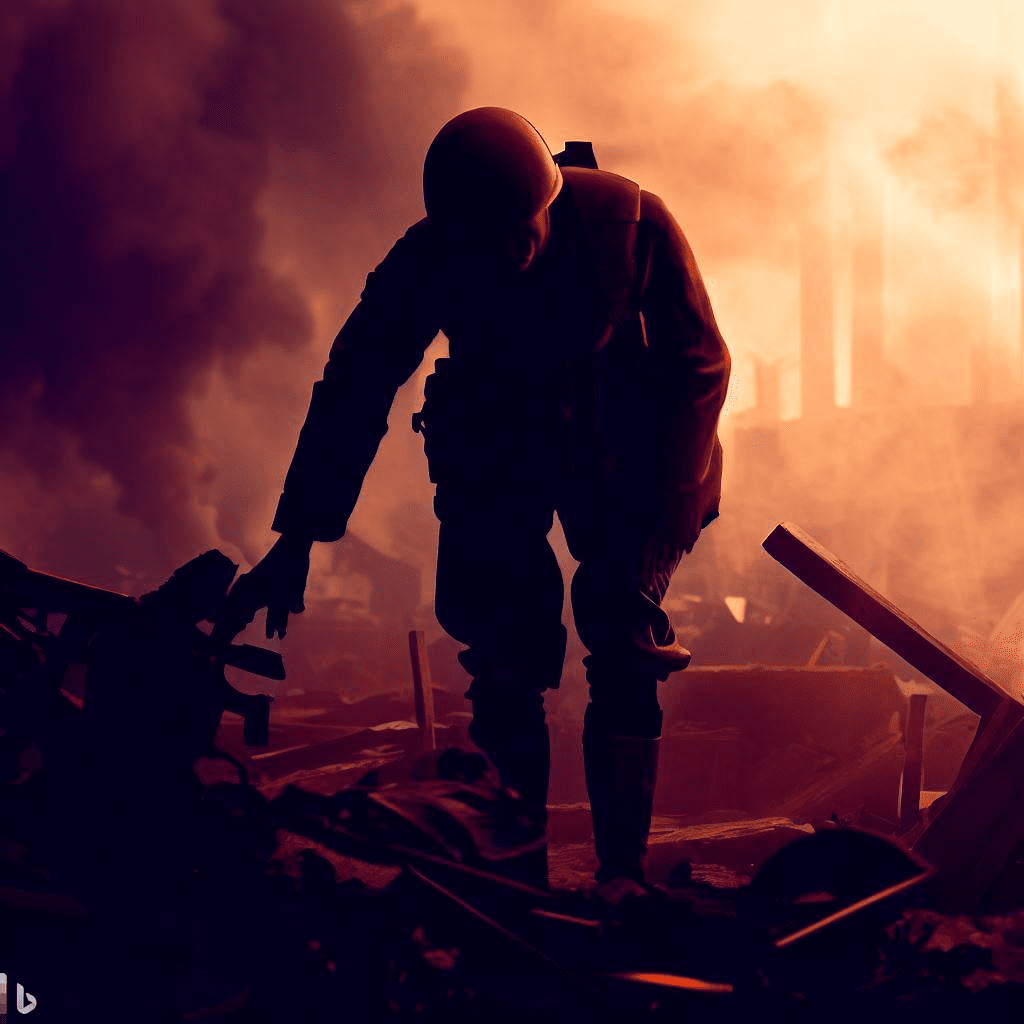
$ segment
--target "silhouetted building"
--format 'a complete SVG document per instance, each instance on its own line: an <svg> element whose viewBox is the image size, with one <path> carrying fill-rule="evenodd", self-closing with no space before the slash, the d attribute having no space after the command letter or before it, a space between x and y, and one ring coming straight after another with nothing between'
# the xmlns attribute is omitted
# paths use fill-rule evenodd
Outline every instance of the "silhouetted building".
<svg viewBox="0 0 1024 1024"><path fill-rule="evenodd" d="M802 226L800 240L800 326L801 408L803 417L816 418L829 415L835 408L834 314L833 266L830 241L827 232L816 224L807 223Z"/></svg>

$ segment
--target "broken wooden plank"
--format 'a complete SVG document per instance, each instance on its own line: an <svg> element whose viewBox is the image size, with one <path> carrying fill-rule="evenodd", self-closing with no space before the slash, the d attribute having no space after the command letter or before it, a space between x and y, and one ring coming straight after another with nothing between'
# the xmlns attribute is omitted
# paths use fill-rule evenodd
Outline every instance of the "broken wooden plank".
<svg viewBox="0 0 1024 1024"><path fill-rule="evenodd" d="M765 551L807 585L901 657L985 720L1008 702L1024 709L983 673L927 632L857 575L815 539L794 524L784 523L776 527L763 543Z"/></svg>
<svg viewBox="0 0 1024 1024"><path fill-rule="evenodd" d="M767 552L801 580L887 646L982 718L951 791L930 810L934 813L913 848L936 866L936 887L950 910L969 910L978 906L1003 870L1008 857L1024 836L1020 778L1024 777L1024 707L978 669L922 629L805 532L789 523L779 525L762 544Z"/></svg>
<svg viewBox="0 0 1024 1024"><path fill-rule="evenodd" d="M409 642L413 676L415 712L417 723L421 732L423 749L428 752L435 749L433 694L430 670L423 631L415 630L409 632Z"/></svg>

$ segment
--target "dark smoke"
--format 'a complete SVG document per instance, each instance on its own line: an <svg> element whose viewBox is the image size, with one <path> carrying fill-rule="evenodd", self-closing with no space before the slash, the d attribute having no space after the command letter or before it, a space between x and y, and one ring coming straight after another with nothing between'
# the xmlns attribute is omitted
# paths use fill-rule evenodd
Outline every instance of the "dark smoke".
<svg viewBox="0 0 1024 1024"><path fill-rule="evenodd" d="M413 189L423 148L437 124L457 108L461 66L407 9L388 12L377 3L349 5L321 0L163 0L158 5L121 0L72 0L42 4L22 0L0 16L0 219L4 269L0 279L0 466L8 492L0 522L0 546L54 561L73 550L79 572L103 573L98 558L114 556L157 575L218 539L233 510L220 523L198 498L218 473L194 429L189 404L201 396L215 367L240 388L245 360L267 350L282 364L314 340L310 283L343 290L337 276L418 215ZM282 269L301 256L303 277ZM98 536L117 522L123 537ZM381 210L380 196L401 192ZM87 514L108 503L110 516Z"/></svg>

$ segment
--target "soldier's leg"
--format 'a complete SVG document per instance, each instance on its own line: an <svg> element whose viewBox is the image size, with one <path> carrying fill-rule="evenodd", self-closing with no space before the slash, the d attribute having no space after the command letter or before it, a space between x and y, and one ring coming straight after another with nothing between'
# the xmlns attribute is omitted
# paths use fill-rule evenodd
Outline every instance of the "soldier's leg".
<svg viewBox="0 0 1024 1024"><path fill-rule="evenodd" d="M641 882L655 792L662 716L656 684L689 662L689 653L678 644L670 621L660 605L681 554L667 551L660 559L644 559L641 544L622 536L618 547L613 543L585 547L572 583L572 603L578 632L589 653L585 660L591 699L585 713L583 738L585 770L593 817L596 850L599 862L598 883L623 878Z"/></svg>
<svg viewBox="0 0 1024 1024"><path fill-rule="evenodd" d="M517 790L545 820L550 757L543 699L543 690L559 686L567 637L561 621L563 590L561 570L546 538L553 522L552 502L542 497L438 487L435 505L440 524L435 604L437 619L449 635L468 646L458 658L473 680L466 694L474 706L470 737L495 763L505 784Z"/></svg>

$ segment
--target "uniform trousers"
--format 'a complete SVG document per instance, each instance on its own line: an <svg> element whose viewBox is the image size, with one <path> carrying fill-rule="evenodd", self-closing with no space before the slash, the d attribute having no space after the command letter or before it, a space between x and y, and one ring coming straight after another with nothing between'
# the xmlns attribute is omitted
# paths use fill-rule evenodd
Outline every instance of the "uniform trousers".
<svg viewBox="0 0 1024 1024"><path fill-rule="evenodd" d="M564 589L560 567L547 538L557 513L572 557L579 563L571 581L571 604L578 635L589 653L584 659L590 699L586 728L609 734L654 738L660 735L662 719L656 684L689 660L678 644L670 620L660 605L682 552L668 552L659 561L643 558L645 537L612 498L576 484L505 487L438 484L434 505L440 523L435 602L436 618L447 633L467 647L458 658L473 680L466 695L473 703L472 739L495 760L507 782L538 805L546 802L548 761L543 692L559 686L566 650L566 630L562 622Z"/></svg>

